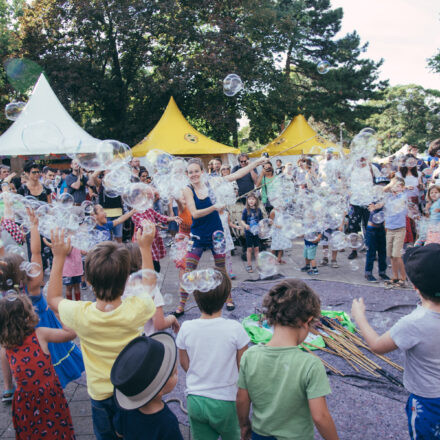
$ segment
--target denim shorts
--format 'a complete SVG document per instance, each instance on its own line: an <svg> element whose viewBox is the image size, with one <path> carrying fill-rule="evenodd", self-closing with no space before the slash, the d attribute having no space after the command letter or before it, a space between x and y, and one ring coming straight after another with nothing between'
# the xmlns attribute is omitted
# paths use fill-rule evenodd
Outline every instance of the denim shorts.
<svg viewBox="0 0 440 440"><path fill-rule="evenodd" d="M63 285L71 285L80 284L82 276L64 277L63 275L62 280Z"/></svg>
<svg viewBox="0 0 440 440"><path fill-rule="evenodd" d="M316 257L317 247L319 246L315 245L305 245L303 254L304 258L308 259L309 260L314 260Z"/></svg>

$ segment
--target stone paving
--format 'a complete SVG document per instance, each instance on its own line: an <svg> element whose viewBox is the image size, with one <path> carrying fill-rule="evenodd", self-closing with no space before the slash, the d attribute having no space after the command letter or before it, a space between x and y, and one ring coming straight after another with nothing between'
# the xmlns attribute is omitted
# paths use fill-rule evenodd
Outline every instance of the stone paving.
<svg viewBox="0 0 440 440"><path fill-rule="evenodd" d="M77 440L90 440L94 438L91 420L91 407L84 379L71 383L65 388L65 394L69 403L75 430ZM328 267L319 267L319 275L314 276L313 279L344 282L352 284L371 285L364 279L363 272L365 261L365 254L361 252L353 265L347 260L348 252L338 254L338 261L340 268L335 269ZM163 278L161 290L163 294L172 294L167 296L168 301L164 308L165 312L172 312L178 304L178 272L175 268L174 263L166 258L161 261ZM306 275L299 270L304 264L302 253L302 241L296 241L294 247L283 257L287 264L279 266L279 272L286 276L306 278ZM10 406L0 403L0 439L6 439L15 438L15 434L12 424ZM241 259L239 251L233 258L233 267L237 278L233 282L233 287L242 281L248 279L258 279L258 274L254 267L254 273L250 274L246 272L246 263ZM206 268L213 266L213 260L210 252L205 252L198 268ZM180 425L185 440L191 439L189 428L184 425ZM92 292L88 289L82 291L82 299L92 299ZM190 297L187 308L195 306L195 302ZM322 256L322 249L318 249L317 259ZM0 377L0 389L3 389L3 379ZM318 434L316 438L321 438Z"/></svg>

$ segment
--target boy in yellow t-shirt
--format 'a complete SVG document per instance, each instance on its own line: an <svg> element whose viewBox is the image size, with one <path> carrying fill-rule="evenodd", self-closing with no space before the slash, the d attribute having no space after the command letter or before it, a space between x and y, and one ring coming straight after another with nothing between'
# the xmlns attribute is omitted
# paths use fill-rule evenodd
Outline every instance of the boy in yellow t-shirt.
<svg viewBox="0 0 440 440"><path fill-rule="evenodd" d="M102 242L95 246L87 255L85 266L86 279L91 284L97 302L65 300L62 296L62 271L65 259L70 246L70 240L64 241L64 231L55 230L51 235L52 242L53 264L49 282L47 301L52 310L59 314L61 321L76 332L80 340L87 377L88 392L92 401L92 416L95 435L98 440L117 439L113 425L113 420L118 410L113 398L113 386L110 379L110 371L117 356L128 343L140 334L144 324L156 313L153 301L146 291L144 296L129 297L123 301L121 299L130 270L130 258L128 250L120 244L112 242ZM151 245L155 235L155 226L151 224L151 228L145 228L136 235L141 252L143 269L153 270L153 262L151 252Z"/></svg>

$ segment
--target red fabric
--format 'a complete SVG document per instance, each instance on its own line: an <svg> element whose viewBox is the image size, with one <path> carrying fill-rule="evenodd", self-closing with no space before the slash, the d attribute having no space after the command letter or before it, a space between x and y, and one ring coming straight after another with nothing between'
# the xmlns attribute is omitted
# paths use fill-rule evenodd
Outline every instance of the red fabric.
<svg viewBox="0 0 440 440"><path fill-rule="evenodd" d="M17 244L23 244L25 240L25 238L19 225L14 222L14 221L10 219L2 218L1 221L1 228L7 231L11 236Z"/></svg>
<svg viewBox="0 0 440 440"><path fill-rule="evenodd" d="M132 220L134 224L135 228L135 235L137 230L142 228L141 224L143 220L147 220L155 224L160 223L168 223L168 217L162 215L152 209L148 209L142 213L136 213L132 216ZM156 234L152 244L152 256L153 260L158 261L166 256L166 252L165 247L162 239L158 233L158 228L156 228Z"/></svg>
<svg viewBox="0 0 440 440"><path fill-rule="evenodd" d="M50 355L46 355L41 348L35 332L26 337L21 346L5 351L17 386L12 405L13 424L16 432L16 439L38 439L42 438L53 439L75 439L74 430L68 405L58 378L51 363Z"/></svg>

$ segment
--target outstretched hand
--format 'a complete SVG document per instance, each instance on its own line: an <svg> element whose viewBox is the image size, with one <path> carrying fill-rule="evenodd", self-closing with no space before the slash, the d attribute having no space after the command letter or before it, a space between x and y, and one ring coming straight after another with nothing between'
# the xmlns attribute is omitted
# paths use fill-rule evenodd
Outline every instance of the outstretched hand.
<svg viewBox="0 0 440 440"><path fill-rule="evenodd" d="M359 318L363 318L365 315L365 306L364 299L362 298L356 299L356 297L353 301L352 305L351 314L356 322Z"/></svg>
<svg viewBox="0 0 440 440"><path fill-rule="evenodd" d="M31 227L38 227L39 221L38 217L36 216L34 211L32 208L28 207L27 206L26 210L30 221Z"/></svg>
<svg viewBox="0 0 440 440"><path fill-rule="evenodd" d="M138 243L140 248L143 249L151 247L156 233L156 226L151 222L146 220L142 222L142 228L139 228L136 233L136 240Z"/></svg>
<svg viewBox="0 0 440 440"><path fill-rule="evenodd" d="M66 257L69 253L71 249L71 241L69 236L65 241L65 230L57 228L51 231L51 246L54 257Z"/></svg>

